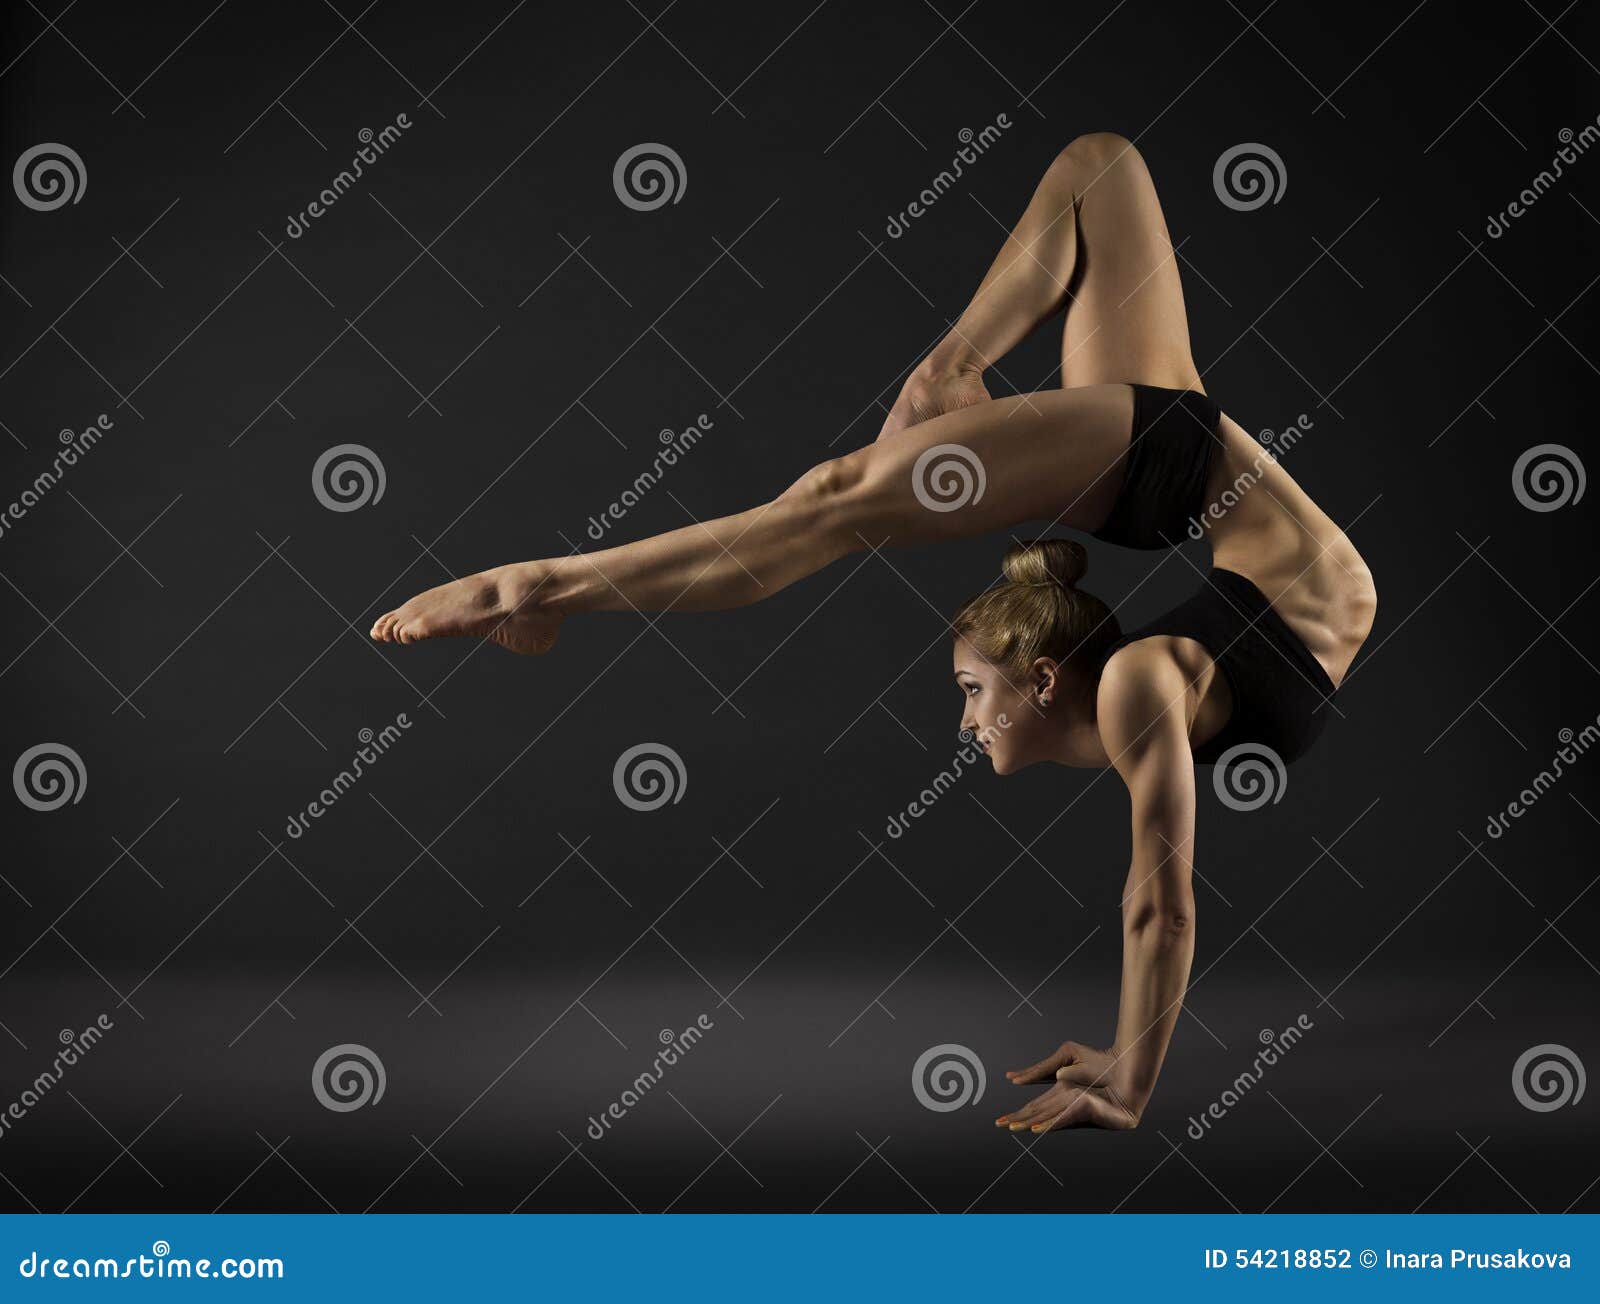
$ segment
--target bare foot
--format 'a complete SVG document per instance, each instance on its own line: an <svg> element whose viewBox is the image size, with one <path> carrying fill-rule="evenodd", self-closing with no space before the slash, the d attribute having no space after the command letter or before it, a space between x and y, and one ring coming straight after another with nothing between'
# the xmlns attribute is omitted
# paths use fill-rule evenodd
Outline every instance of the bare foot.
<svg viewBox="0 0 1600 1304"><path fill-rule="evenodd" d="M963 369L931 375L920 367L908 377L877 438L881 439L898 431L952 411L989 401L991 397L983 383L980 370Z"/></svg>
<svg viewBox="0 0 1600 1304"><path fill-rule="evenodd" d="M369 633L377 641L407 644L440 637L484 637L518 654L531 655L546 653L556 641L561 615L539 602L539 583L528 565L510 565L458 579L416 595L400 607L377 618Z"/></svg>

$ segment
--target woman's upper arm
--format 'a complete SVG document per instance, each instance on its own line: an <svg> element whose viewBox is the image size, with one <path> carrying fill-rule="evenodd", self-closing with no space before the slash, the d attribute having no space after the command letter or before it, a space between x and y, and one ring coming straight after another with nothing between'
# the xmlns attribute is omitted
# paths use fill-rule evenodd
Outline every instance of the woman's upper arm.
<svg viewBox="0 0 1600 1304"><path fill-rule="evenodd" d="M1133 829L1133 863L1126 906L1135 915L1153 910L1165 913L1186 912L1192 904L1191 873L1196 799L1194 761L1188 737L1188 681L1176 663L1161 651L1132 646L1108 663L1099 698L1101 736L1113 764L1130 792Z"/></svg>

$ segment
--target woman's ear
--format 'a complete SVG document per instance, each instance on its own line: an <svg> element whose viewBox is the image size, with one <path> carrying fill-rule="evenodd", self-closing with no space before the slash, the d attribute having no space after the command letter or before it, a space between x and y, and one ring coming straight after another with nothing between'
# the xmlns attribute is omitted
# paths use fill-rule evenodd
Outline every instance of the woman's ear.
<svg viewBox="0 0 1600 1304"><path fill-rule="evenodd" d="M1035 660L1030 668L1029 688L1044 700L1057 695L1062 684L1060 668L1057 662L1047 657L1040 657Z"/></svg>

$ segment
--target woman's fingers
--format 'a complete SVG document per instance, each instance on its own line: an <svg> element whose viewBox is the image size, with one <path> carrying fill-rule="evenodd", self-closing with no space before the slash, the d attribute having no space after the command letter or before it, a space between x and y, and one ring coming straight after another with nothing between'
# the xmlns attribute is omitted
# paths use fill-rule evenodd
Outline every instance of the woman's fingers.
<svg viewBox="0 0 1600 1304"><path fill-rule="evenodd" d="M1067 1089L1053 1085L1050 1089L1036 1096L1021 1107L1003 1116L997 1123L1002 1122L1014 1131L1030 1125L1060 1109L1063 1095Z"/></svg>
<svg viewBox="0 0 1600 1304"><path fill-rule="evenodd" d="M1006 1071L1006 1076L1015 1083L1022 1084L1045 1081L1053 1077L1057 1069L1076 1060L1076 1043L1065 1043L1050 1055L1035 1064L1023 1069Z"/></svg>
<svg viewBox="0 0 1600 1304"><path fill-rule="evenodd" d="M1054 1073L1055 1080L1069 1085L1091 1087L1103 1085L1105 1069L1086 1062L1079 1061L1059 1068Z"/></svg>

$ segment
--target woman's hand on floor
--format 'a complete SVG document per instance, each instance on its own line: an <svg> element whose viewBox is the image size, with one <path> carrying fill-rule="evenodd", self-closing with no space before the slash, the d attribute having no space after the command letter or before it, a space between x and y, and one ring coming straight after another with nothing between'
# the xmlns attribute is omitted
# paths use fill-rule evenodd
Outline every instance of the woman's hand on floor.
<svg viewBox="0 0 1600 1304"><path fill-rule="evenodd" d="M1037 1133L1075 1127L1098 1127L1113 1130L1129 1130L1137 1126L1145 1101L1134 1099L1118 1063L1110 1051L1068 1041L1040 1062L1024 1069L1007 1071L1006 1076L1015 1085L1050 1082L1050 1087L1018 1109L999 1117L995 1123L1015 1131L1026 1127Z"/></svg>

